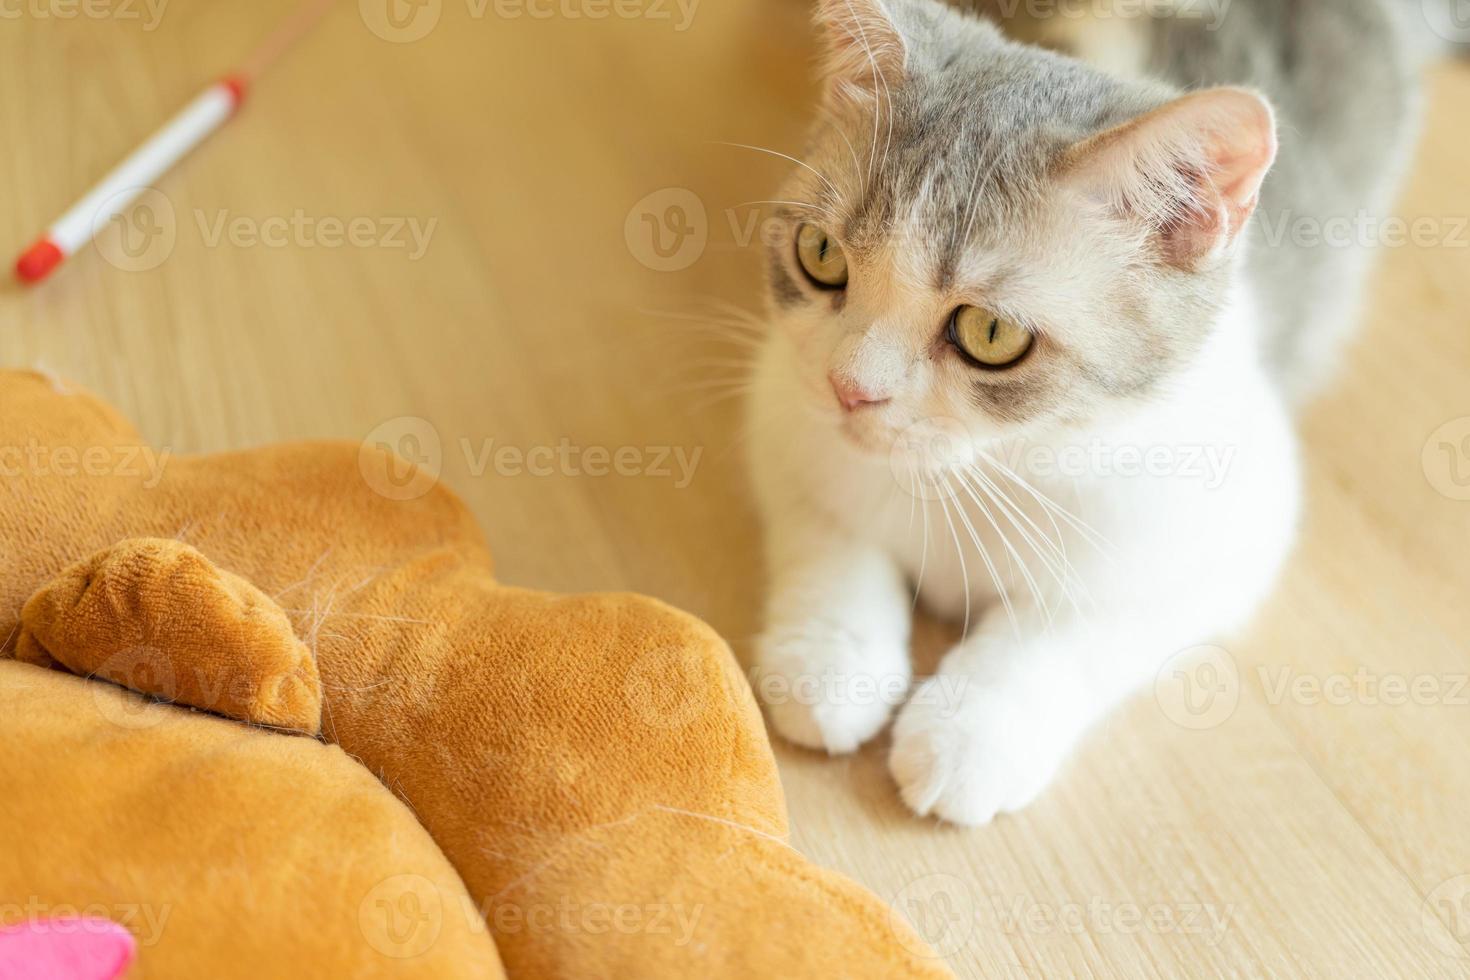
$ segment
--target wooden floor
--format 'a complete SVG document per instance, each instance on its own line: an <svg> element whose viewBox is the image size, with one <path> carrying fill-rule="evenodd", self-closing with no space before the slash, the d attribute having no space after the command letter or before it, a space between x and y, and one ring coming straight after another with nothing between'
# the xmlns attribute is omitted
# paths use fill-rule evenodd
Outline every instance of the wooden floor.
<svg viewBox="0 0 1470 980"><path fill-rule="evenodd" d="M735 383L744 349L706 318L761 305L750 203L771 195L783 161L721 143L751 143L796 153L811 95L803 4L790 0L704 0L687 24L674 0L645 0L641 19L503 17L473 0L429 3L427 20L395 28L369 0L341 3L322 29L266 82L234 125L164 181L123 240L81 255L40 290L0 289L0 364L51 368L120 403L154 442L183 453L321 436L394 441L413 431L487 528L506 581L565 590L639 589L704 615L745 655L761 593L755 520L743 480ZM1470 420L1470 231L1446 245L1388 250L1374 284L1367 332L1334 392L1306 420L1311 502L1303 543L1283 586L1252 634L1232 644L1194 702L1143 694L1096 735L1054 791L1026 813L971 832L911 818L898 801L877 745L846 761L779 748L799 848L861 880L912 916L963 976L1470 976L1470 850ZM152 29L141 1L101 17L37 17L67 5L29 2L20 18L0 21L0 165L10 186L0 207L0 252L17 251L143 133L245 52L290 3L171 0ZM1400 212L1442 220L1470 214L1470 68L1436 73L1429 131ZM623 475L600 476L585 447L623 448ZM324 219L359 220L349 243ZM654 248L645 213L663 228L665 249ZM682 480L675 450L697 466ZM428 235L418 255L407 229Z"/></svg>

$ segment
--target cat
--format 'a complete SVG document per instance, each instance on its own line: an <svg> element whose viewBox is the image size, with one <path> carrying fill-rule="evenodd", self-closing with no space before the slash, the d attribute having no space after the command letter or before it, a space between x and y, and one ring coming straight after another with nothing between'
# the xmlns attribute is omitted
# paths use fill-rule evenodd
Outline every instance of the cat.
<svg viewBox="0 0 1470 980"><path fill-rule="evenodd" d="M895 720L888 766L909 808L957 824L980 825L1029 805L1047 788L1088 730L1180 653L1228 637L1253 619L1292 550L1303 498L1293 412L1323 386L1355 316L1371 250L1326 247L1284 227L1362 213L1369 222L1389 209L1415 135L1421 47L1410 0L1233 0L1215 23L1177 12L1039 38L1078 57L1007 39L990 21L932 0L818 0L824 94L806 152L777 198L782 233L767 245L769 328L757 354L747 409L751 474L764 529L769 592L752 675L775 731L794 743L835 754L854 752ZM933 677L913 688L908 646L916 601L965 631Z"/></svg>

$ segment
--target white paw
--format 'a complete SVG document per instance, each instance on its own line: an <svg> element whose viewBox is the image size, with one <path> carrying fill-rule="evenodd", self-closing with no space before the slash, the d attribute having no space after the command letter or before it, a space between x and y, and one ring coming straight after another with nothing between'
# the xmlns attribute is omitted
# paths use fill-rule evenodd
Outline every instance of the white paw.
<svg viewBox="0 0 1470 980"><path fill-rule="evenodd" d="M921 816L931 815L958 824L972 826L990 823L997 814L1018 811L1034 801L1053 779L1072 746L1078 728L1060 719L1051 707L1003 686L988 686L959 674L944 674L923 683L897 720L889 765L906 804Z"/></svg>
<svg viewBox="0 0 1470 980"><path fill-rule="evenodd" d="M758 642L757 693L766 706L771 725L784 738L799 745L836 755L852 753L883 730L897 704L905 698L911 677L906 648L884 649L842 630L807 627L798 630L784 629L768 631Z"/></svg>

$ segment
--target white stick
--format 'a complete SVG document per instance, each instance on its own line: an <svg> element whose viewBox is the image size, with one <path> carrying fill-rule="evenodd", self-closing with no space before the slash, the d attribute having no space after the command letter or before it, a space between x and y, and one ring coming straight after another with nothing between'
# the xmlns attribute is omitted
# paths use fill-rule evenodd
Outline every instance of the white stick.
<svg viewBox="0 0 1470 980"><path fill-rule="evenodd" d="M20 280L31 284L42 280L65 259L87 244L106 224L111 214L124 210L166 172L230 118L244 99L244 82L232 77L208 87L104 178L57 221L15 264Z"/></svg>

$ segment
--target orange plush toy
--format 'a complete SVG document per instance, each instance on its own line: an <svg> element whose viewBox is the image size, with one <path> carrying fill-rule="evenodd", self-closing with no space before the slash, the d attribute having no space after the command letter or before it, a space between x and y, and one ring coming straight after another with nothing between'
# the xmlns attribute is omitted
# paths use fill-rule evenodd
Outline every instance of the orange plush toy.
<svg viewBox="0 0 1470 980"><path fill-rule="evenodd" d="M499 976L597 978L949 976L931 950L873 894L809 863L788 845L784 800L756 704L726 646L704 623L637 595L557 596L498 584L480 533L460 501L374 448L315 443L196 458L165 458L148 450L121 416L97 399L36 374L0 373L0 637L7 637L0 666L0 819L9 853L0 857L0 914L25 901L43 914L59 905L170 908L174 919L140 947L139 976L263 976L282 963L291 975ZM398 471L411 492L379 479Z"/></svg>

